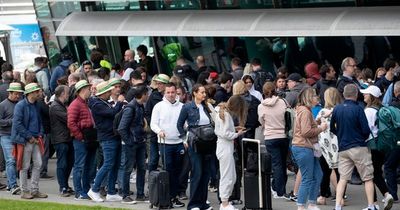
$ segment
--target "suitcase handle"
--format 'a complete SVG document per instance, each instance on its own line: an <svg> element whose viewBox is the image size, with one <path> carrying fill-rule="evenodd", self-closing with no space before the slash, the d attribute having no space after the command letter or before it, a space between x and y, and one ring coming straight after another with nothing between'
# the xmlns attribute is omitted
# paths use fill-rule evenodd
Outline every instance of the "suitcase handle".
<svg viewBox="0 0 400 210"><path fill-rule="evenodd" d="M162 166L163 168L161 169L166 170L166 150L165 137L163 138L159 137L161 138L161 142L163 143L164 147L163 157L163 161L161 162L163 162Z"/></svg>

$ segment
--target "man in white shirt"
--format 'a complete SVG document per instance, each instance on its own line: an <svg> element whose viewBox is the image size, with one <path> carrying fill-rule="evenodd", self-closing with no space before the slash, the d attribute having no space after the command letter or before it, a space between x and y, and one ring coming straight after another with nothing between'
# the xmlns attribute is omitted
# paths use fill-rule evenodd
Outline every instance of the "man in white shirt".
<svg viewBox="0 0 400 210"><path fill-rule="evenodd" d="M178 193L178 178L180 173L185 152L183 141L179 136L180 135L176 125L177 125L178 117L183 105L178 99L176 93L176 86L172 83L167 83L165 88L163 100L155 105L152 113L150 126L153 131L158 135L158 139L160 154L166 166L165 170L169 172L170 191L171 203L172 207L175 208L183 207L184 203L180 202L177 197Z"/></svg>

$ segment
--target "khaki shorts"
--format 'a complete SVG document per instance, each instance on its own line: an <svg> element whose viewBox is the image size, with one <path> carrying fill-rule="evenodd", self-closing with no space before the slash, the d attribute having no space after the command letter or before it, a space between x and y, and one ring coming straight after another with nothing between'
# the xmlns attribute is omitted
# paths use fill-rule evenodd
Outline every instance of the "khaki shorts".
<svg viewBox="0 0 400 210"><path fill-rule="evenodd" d="M340 176L340 179L351 180L351 178L354 166L356 167L360 175L362 181L366 181L370 180L374 178L373 174L374 170L372 162L370 150L366 147L358 147L354 148L339 152L339 163L338 168Z"/></svg>

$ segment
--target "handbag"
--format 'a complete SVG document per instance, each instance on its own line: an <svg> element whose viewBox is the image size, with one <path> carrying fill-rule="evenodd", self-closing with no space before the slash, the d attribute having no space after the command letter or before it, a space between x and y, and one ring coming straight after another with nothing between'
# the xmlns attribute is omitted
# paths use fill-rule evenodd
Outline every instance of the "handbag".
<svg viewBox="0 0 400 210"><path fill-rule="evenodd" d="M306 140L311 144L312 144L313 149L314 157L320 158L322 156L321 147L319 143L313 143L315 144L311 143L311 142L307 137Z"/></svg>
<svg viewBox="0 0 400 210"><path fill-rule="evenodd" d="M210 124L197 126L191 128L191 132L193 133L195 137L193 141L194 150L199 153L204 154L210 154L215 153L216 149L217 137L215 134L214 129L214 123L211 116L209 115L211 114L206 111L205 112L210 121Z"/></svg>
<svg viewBox="0 0 400 210"><path fill-rule="evenodd" d="M215 152L216 148L217 137L214 132L214 127L210 124L206 125L205 125L194 127L191 130L195 137L193 140L193 145L196 152L203 154L210 154L214 152Z"/></svg>

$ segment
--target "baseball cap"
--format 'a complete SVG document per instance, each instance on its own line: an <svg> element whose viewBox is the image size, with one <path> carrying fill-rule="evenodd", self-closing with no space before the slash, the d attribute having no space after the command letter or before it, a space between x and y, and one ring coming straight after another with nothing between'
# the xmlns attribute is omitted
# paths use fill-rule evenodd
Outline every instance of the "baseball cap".
<svg viewBox="0 0 400 210"><path fill-rule="evenodd" d="M378 87L374 85L370 85L369 87L365 89L361 89L360 92L364 94L369 94L377 98L381 96L382 95L381 91Z"/></svg>

